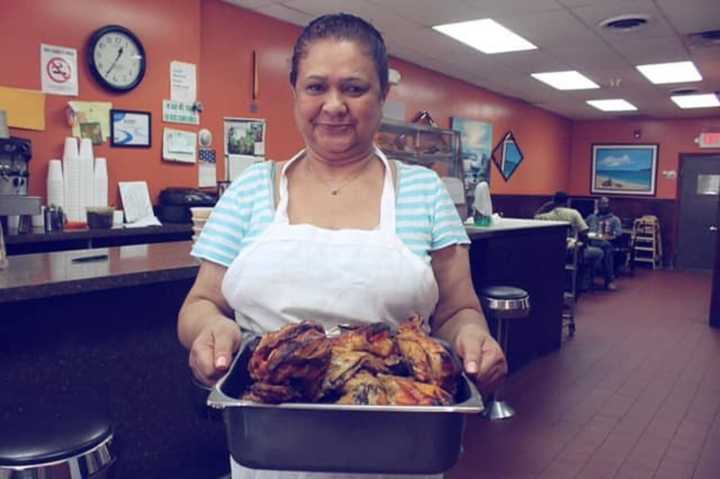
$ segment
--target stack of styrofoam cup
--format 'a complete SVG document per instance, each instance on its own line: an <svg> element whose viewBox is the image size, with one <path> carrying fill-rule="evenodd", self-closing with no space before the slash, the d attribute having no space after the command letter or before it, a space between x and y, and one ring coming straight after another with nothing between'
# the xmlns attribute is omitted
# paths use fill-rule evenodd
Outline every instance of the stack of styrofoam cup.
<svg viewBox="0 0 720 479"><path fill-rule="evenodd" d="M99 157L95 159L93 186L94 199L93 206L98 207L104 207L108 206L108 175L106 158Z"/></svg>
<svg viewBox="0 0 720 479"><path fill-rule="evenodd" d="M95 204L94 189L94 157L92 144L91 140L87 138L83 138L80 142L80 148L79 152L80 162L80 173L81 181L80 185L82 208L84 214L87 207L91 207ZM84 217L82 220L85 221Z"/></svg>
<svg viewBox="0 0 720 479"><path fill-rule="evenodd" d="M192 229L193 233L192 239L194 243L199 236L205 224L213 209L212 207L191 207L190 210L191 210L193 225Z"/></svg>
<svg viewBox="0 0 720 479"><path fill-rule="evenodd" d="M51 159L48 164L47 185L47 194L46 199L47 205L56 205L54 206L65 208L64 199L64 190L62 166L61 161L57 159Z"/></svg>
<svg viewBox="0 0 720 479"><path fill-rule="evenodd" d="M67 137L64 144L63 163L64 201L64 212L70 222L80 222L85 221L85 212L83 200L80 189L80 185L82 181L78 146L76 138L72 137Z"/></svg>

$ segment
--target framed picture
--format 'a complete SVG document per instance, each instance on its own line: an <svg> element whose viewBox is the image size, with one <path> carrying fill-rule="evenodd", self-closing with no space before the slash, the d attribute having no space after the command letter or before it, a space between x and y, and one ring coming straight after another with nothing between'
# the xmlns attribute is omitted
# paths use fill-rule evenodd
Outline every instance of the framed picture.
<svg viewBox="0 0 720 479"><path fill-rule="evenodd" d="M265 154L265 147L266 125L264 119L244 118L234 118L226 117L224 120L224 142L226 155L237 155L264 158Z"/></svg>
<svg viewBox="0 0 720 479"><path fill-rule="evenodd" d="M657 156L659 148L658 144L592 144L591 194L612 194L643 195L654 196L656 191Z"/></svg>
<svg viewBox="0 0 720 479"><path fill-rule="evenodd" d="M522 162L524 158L524 154L522 152L516 139L511 131L507 131L501 141L497 144L492 153L492 159L506 183Z"/></svg>
<svg viewBox="0 0 720 479"><path fill-rule="evenodd" d="M110 140L111 146L116 147L147 148L151 147L151 112L110 109Z"/></svg>
<svg viewBox="0 0 720 479"><path fill-rule="evenodd" d="M451 128L461 133L461 155L465 179L465 188L471 191L478 182L483 181L490 183L490 164L492 151L493 131L492 123L483 122L459 117L451 117Z"/></svg>

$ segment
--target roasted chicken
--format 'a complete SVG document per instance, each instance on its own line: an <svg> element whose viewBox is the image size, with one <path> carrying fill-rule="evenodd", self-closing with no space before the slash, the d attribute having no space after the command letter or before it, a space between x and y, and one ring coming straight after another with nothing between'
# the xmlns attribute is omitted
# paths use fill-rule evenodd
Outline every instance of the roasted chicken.
<svg viewBox="0 0 720 479"><path fill-rule="evenodd" d="M255 386L259 383L292 389L282 394L269 394L268 398L296 397L303 400L315 401L319 399L323 382L330 362L331 352L331 342L326 338L323 328L319 325L307 321L297 324L289 325L277 331L263 336L250 359L249 368L250 376L256 381ZM250 391L258 397L265 397L261 385ZM270 391L277 391L279 388L265 388Z"/></svg>
<svg viewBox="0 0 720 479"><path fill-rule="evenodd" d="M248 367L251 378L255 381L245 393L244 399L267 403L302 401L366 405L450 405L455 392L458 371L451 355L444 346L426 334L419 317L413 317L399 326L397 333L393 333L387 325L373 324L350 329L333 338L327 338L321 326L311 322L289 325L276 332L264 335L252 355Z"/></svg>

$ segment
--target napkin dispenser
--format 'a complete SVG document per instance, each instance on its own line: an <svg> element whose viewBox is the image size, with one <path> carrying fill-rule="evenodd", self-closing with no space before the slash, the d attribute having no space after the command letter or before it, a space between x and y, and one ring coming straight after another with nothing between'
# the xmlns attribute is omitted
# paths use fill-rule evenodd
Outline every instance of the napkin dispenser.
<svg viewBox="0 0 720 479"><path fill-rule="evenodd" d="M218 198L217 194L193 188L171 187L162 191L159 196L159 204L157 208L157 214L160 220L164 223L192 223L191 207L215 206Z"/></svg>

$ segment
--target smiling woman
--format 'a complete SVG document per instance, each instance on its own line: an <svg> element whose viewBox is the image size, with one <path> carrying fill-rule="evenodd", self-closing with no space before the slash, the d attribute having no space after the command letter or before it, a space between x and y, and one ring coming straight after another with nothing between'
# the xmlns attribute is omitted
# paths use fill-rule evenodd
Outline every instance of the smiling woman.
<svg viewBox="0 0 720 479"><path fill-rule="evenodd" d="M224 192L193 248L193 255L203 260L198 277L180 312L178 329L181 341L190 351L190 366L198 380L211 385L225 372L241 343L243 330L263 334L311 318L327 329L346 323L385 323L395 327L414 314L432 320L432 333L450 344L463 360L465 372L482 390L492 391L507 371L504 354L490 335L471 281L467 247L469 240L453 203L439 177L430 169L390 161L373 143L388 90L387 56L381 35L372 25L353 15L339 14L317 18L305 28L294 48L290 82L293 90L295 120L306 147L289 161L260 163L251 167ZM233 465L233 479L278 479L321 477L346 478L358 477L333 471L331 476L254 470L253 464ZM384 477L363 475L363 479Z"/></svg>

